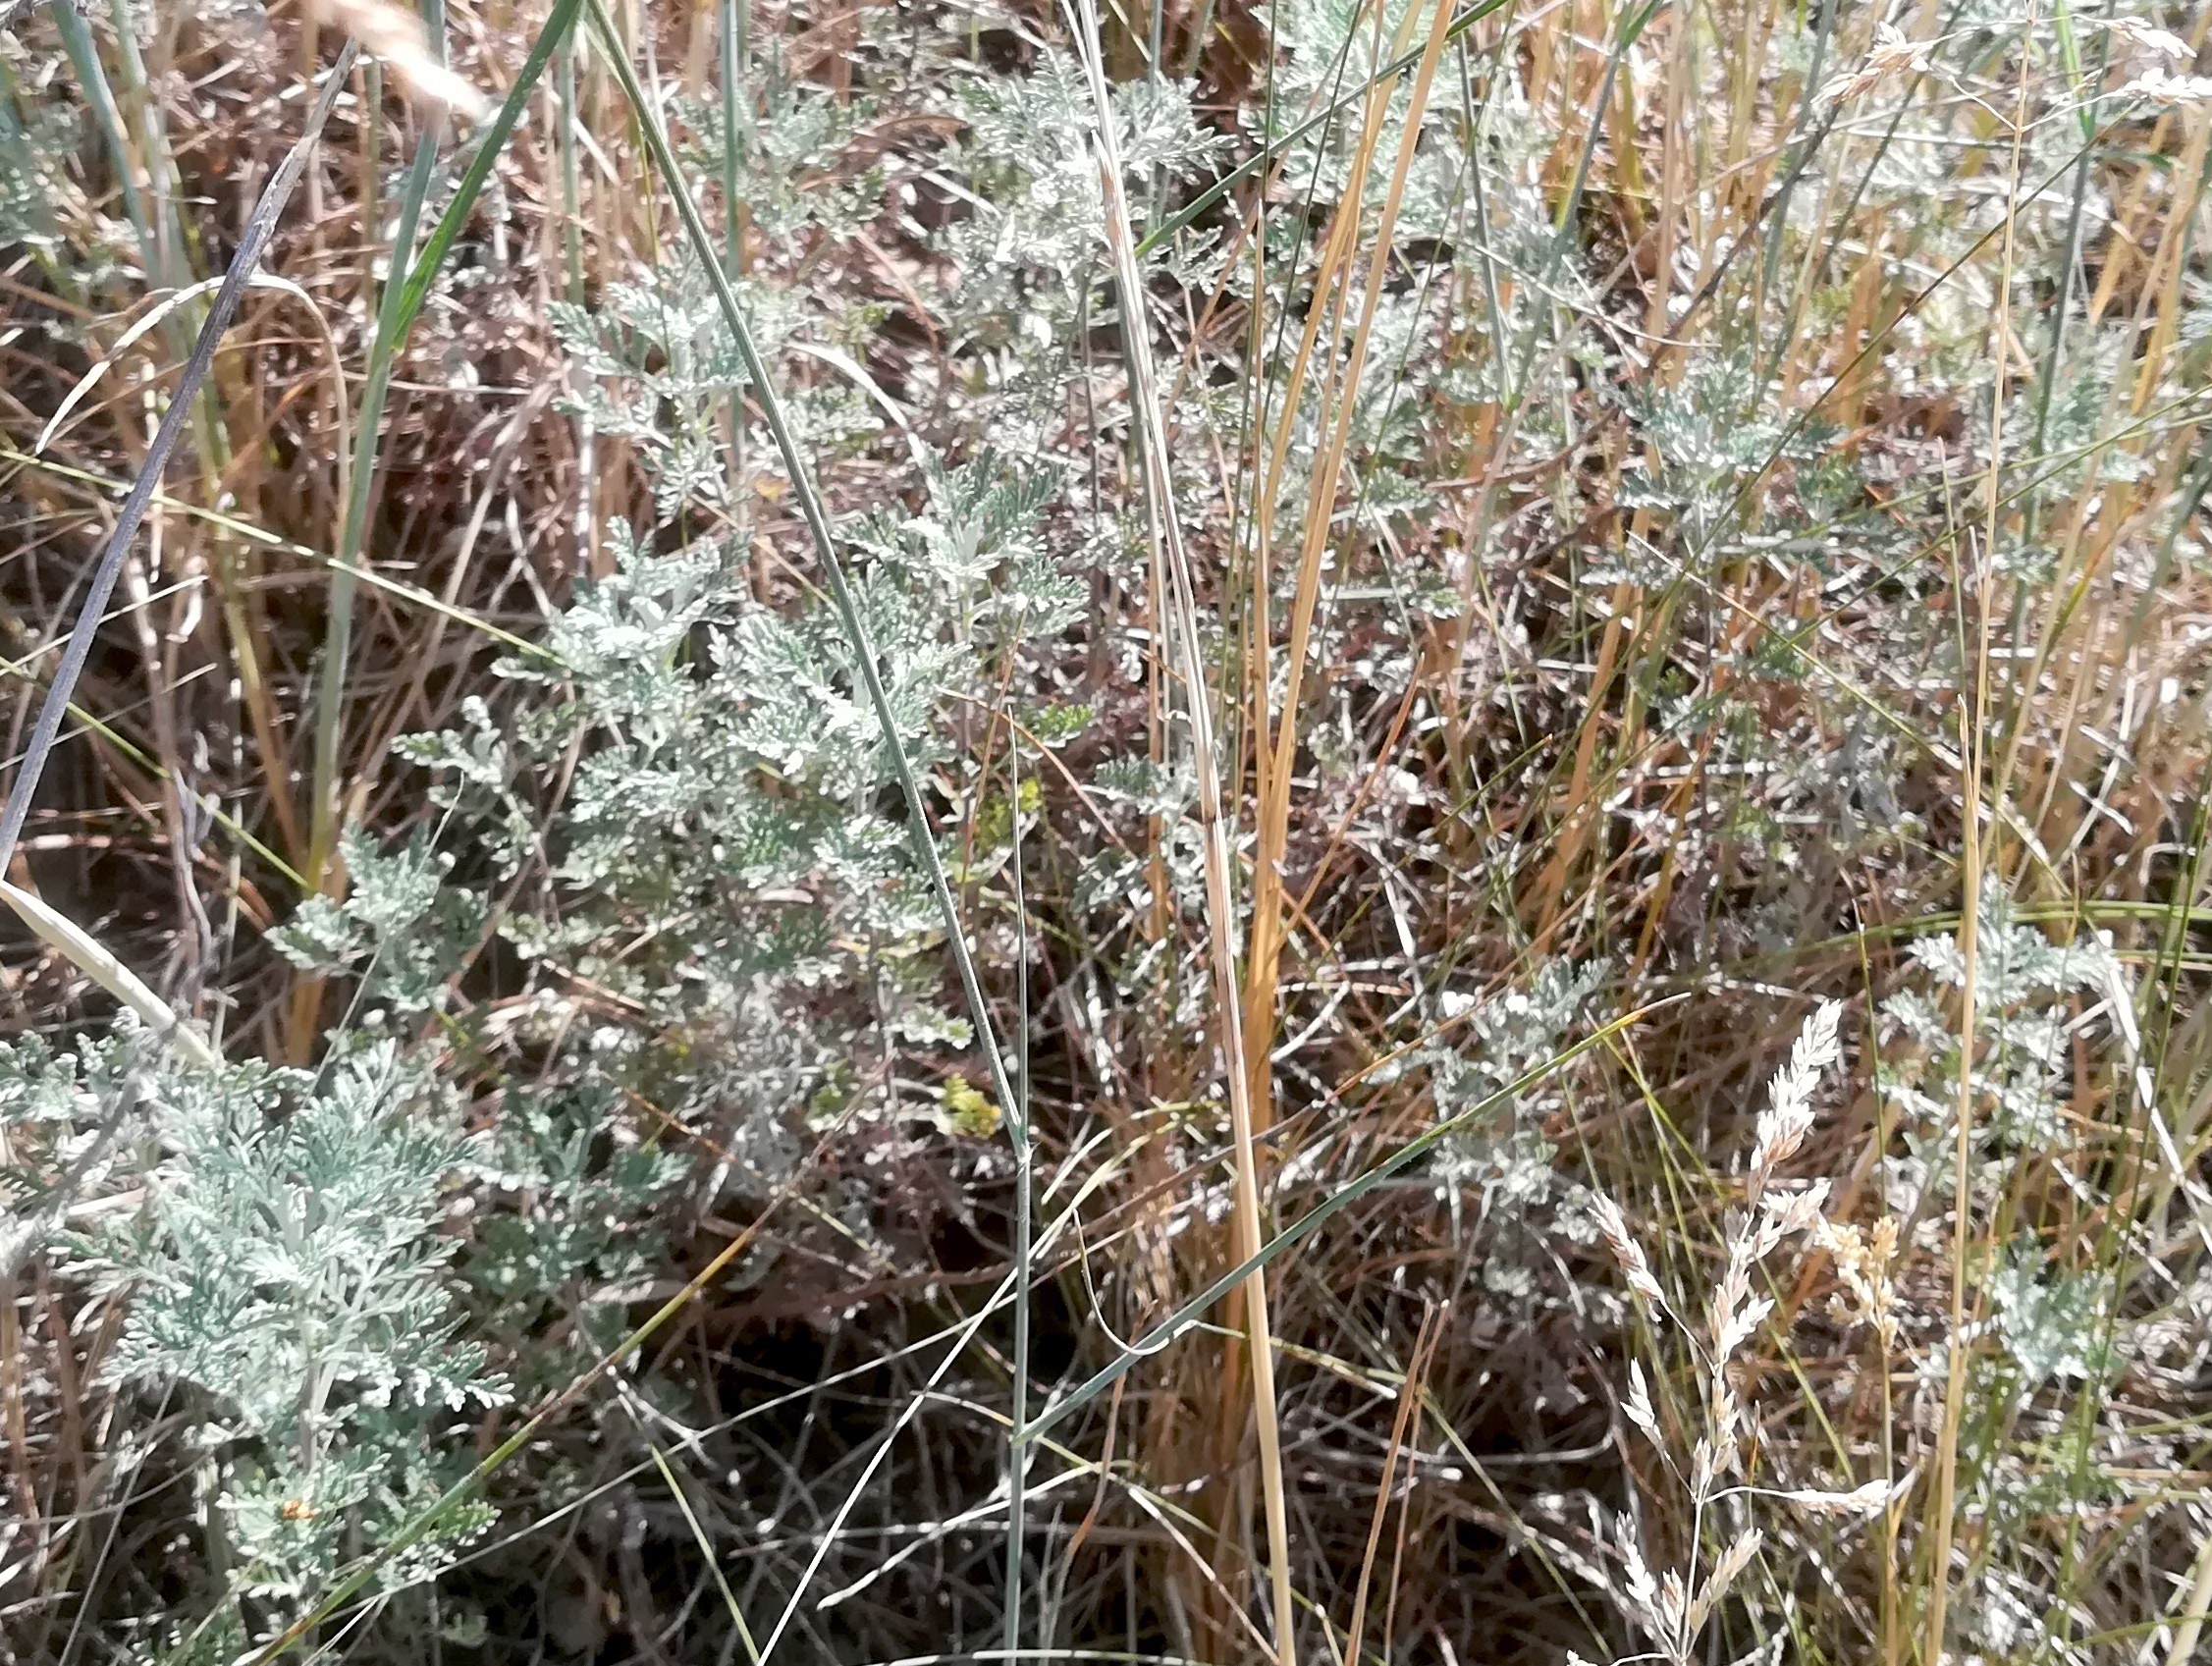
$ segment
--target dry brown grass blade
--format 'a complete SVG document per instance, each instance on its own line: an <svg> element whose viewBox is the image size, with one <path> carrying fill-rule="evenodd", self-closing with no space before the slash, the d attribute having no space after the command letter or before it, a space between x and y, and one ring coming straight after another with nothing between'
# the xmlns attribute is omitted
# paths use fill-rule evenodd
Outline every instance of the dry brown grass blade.
<svg viewBox="0 0 2212 1666"><path fill-rule="evenodd" d="M1340 331L1343 296L1340 280L1356 248L1367 179L1397 76L1388 74L1370 88L1346 193L1323 241L1299 343L1284 375L1279 417L1252 504L1254 551L1251 566L1251 637L1246 673L1255 721L1253 742L1256 791L1264 800L1271 759L1267 715L1271 686L1272 537L1274 512L1316 349L1324 322L1331 326L1331 341ZM1263 188L1253 214L1253 248L1262 266L1256 279L1251 351L1254 365L1252 402L1259 430L1265 432L1268 399L1265 352L1264 241L1266 192ZM1419 10L1410 6L1401 18L1390 57L1400 57ZM1356 32L1367 15L1364 4L1350 26ZM1333 353L1324 366L1324 377L1334 370Z"/></svg>
<svg viewBox="0 0 2212 1666"><path fill-rule="evenodd" d="M33 933L137 1017L158 1038L169 1042L194 1063L207 1068L218 1068L222 1062L209 1044L176 1014L160 996L86 931L32 892L0 880L0 897Z"/></svg>
<svg viewBox="0 0 2212 1666"><path fill-rule="evenodd" d="M1143 457L1149 535L1155 550L1155 569L1166 577L1166 592L1153 603L1175 646L1189 730L1202 834L1211 966L1235 1155L1235 1232L1240 1262L1256 1259L1265 1240L1235 960L1232 863L1195 585L1173 500L1173 480L1144 307L1147 292L1138 266L1123 179L1113 105L1106 81L1098 18L1091 0L1071 0L1072 19L1093 102L1106 234L1122 306L1122 335ZM1294 1666L1296 1651L1285 1495L1265 1271L1257 1265L1241 1286L1253 1368L1253 1397L1261 1460L1277 1666Z"/></svg>
<svg viewBox="0 0 2212 1666"><path fill-rule="evenodd" d="M1983 810L1985 724L1992 690L1991 666L1997 539L2005 498L2002 483L2007 345L2028 88L2028 61L2023 54L2012 126L2008 199L1992 333L1995 380L1981 547L1974 557L1973 643L1966 661L1973 678L1972 698L1960 701L1961 799L1965 814L1961 837L1959 952L1962 974L1959 995L1960 1054L1955 1111L1954 1226L1951 1249L1950 1356L1934 1465L1923 1654L1930 1666L1939 1666L1944 1658L1961 1429L1965 1408L1972 1220L1970 1168L1979 1043L1977 1016L1980 910L1983 870L2002 822ZM1967 606L1965 576L1955 586L1963 615ZM2037 8L2029 5L2030 27Z"/></svg>
<svg viewBox="0 0 2212 1666"><path fill-rule="evenodd" d="M1248 1065L1255 1074L1251 1090L1259 1127L1272 1124L1268 1063L1272 1042L1277 975L1285 940L1283 867L1289 843L1290 790L1299 739L1299 704L1322 578L1362 377L1387 274L1396 224L1453 11L1446 0L1438 0L1406 111L1395 163L1367 270L1365 291L1341 377L1330 437L1314 464L1288 640L1281 710L1272 726L1272 754L1260 774L1257 849L1245 1002ZM1352 177L1364 180L1391 89L1379 86ZM1258 750L1265 756L1268 748L1268 688L1256 685ZM1296 403L1286 397L1275 452L1279 460L1295 421ZM1348 242L1357 235L1361 219L1356 196L1339 218ZM1310 355L1314 340L1310 323L1300 361ZM1410 28L1420 9L1411 7L1402 27Z"/></svg>
<svg viewBox="0 0 2212 1666"><path fill-rule="evenodd" d="M1273 1125L1269 1056L1274 1033L1275 972L1281 953L1282 886L1279 857L1268 844L1266 814L1277 762L1270 732L1274 508L1323 330L1331 349L1321 356L1320 402L1325 407L1337 386L1338 357L1333 345L1342 337L1369 179L1400 75L1392 71L1369 87L1345 195L1324 238L1298 345L1285 374L1277 422L1252 508L1251 622L1245 676L1255 796L1262 809L1262 839L1253 887L1243 1000L1245 1066L1255 1133L1264 1133ZM1243 1407L1252 1390L1233 1340L1214 1394L1216 1407L1213 1463L1232 1467L1243 1440ZM1265 275L1255 285L1253 363L1265 365ZM1386 54L1391 63L1403 58L1421 8L1406 7ZM1218 1528L1218 1548L1227 1555L1236 1525L1249 1511L1241 1500L1224 1510ZM1251 403L1264 432L1268 405L1268 377L1256 370ZM1255 248L1262 248L1266 190L1254 207ZM1350 27L1356 34L1371 16L1364 5ZM1378 45L1383 14L1378 6L1372 15ZM1356 390L1356 377L1346 385L1346 397ZM1237 1324L1233 1303L1228 1324Z"/></svg>
<svg viewBox="0 0 2212 1666"><path fill-rule="evenodd" d="M1416 1412L1423 1407L1426 1381L1447 1310L1433 1307L1426 1310L1400 1390L1356 1587L1344 1653L1348 1666L1358 1666L1373 1574L1391 1498L1397 1463L1414 1435Z"/></svg>
<svg viewBox="0 0 2212 1666"><path fill-rule="evenodd" d="M1559 817L1559 830L1552 852L1537 882L1533 907L1538 942L1549 942L1558 935L1567 916L1562 910L1569 885L1595 823L1592 789L1597 747L1607 709L1606 700L1616 677L1635 604L1636 588L1625 582L1615 586L1610 597L1604 630L1575 746L1572 773Z"/></svg>

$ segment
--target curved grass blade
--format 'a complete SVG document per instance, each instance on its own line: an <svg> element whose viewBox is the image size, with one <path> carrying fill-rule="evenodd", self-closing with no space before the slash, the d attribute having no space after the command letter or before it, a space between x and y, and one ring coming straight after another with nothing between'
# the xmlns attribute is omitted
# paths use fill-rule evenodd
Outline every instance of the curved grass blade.
<svg viewBox="0 0 2212 1666"><path fill-rule="evenodd" d="M883 678L877 650L839 556L826 512L710 234L688 188L660 116L644 91L602 0L589 0L591 26L603 44L657 169L668 186L682 224L739 353L772 439L782 461L881 730L886 751L907 806L909 839L941 911L978 1047L983 1053L997 1102L1002 1107L1017 1171L1027 1177L1031 1147L1025 1101L1016 1095L994 1028L961 917L932 833L927 806L903 743ZM1017 1314L1026 1304L1031 1247L1017 1242L1014 1278ZM1021 1483L1019 1451L1009 1454L1012 1483ZM765 1641L763 1653L772 1652L784 1625L781 1621ZM1012 1373L1025 1378L1028 1364L1017 1351ZM1027 1343L1027 1322L1016 1320L1022 1342ZM1018 1226L1028 1226L1025 1209Z"/></svg>
<svg viewBox="0 0 2212 1666"><path fill-rule="evenodd" d="M222 1061L210 1045L138 977L78 924L34 894L0 880L0 899L34 933L118 1001L132 1010L157 1039L171 1043L193 1063L209 1069L218 1068Z"/></svg>

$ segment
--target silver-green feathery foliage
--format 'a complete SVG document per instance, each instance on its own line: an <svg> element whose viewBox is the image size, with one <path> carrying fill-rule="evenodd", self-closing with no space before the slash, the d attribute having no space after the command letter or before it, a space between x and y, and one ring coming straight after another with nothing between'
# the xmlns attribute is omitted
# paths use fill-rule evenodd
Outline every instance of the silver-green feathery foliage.
<svg viewBox="0 0 2212 1666"><path fill-rule="evenodd" d="M472 1462L467 1421L510 1396L481 1340L461 1334L469 1317L451 1214L470 1165L457 1096L428 1063L390 1041L343 1044L316 1073L243 1064L211 1071L189 1065L126 1026L105 1042L58 1055L34 1040L0 1048L0 1107L19 1190L52 1198L71 1224L47 1245L65 1270L120 1301L124 1324L101 1369L109 1382L169 1408L188 1436L164 1461L189 1463L196 1478L209 1604L156 1625L141 1641L178 1659L221 1661L290 1620L353 1547L385 1539L449 1486ZM474 1507L457 1512L382 1576L397 1585L437 1566L490 1519Z"/></svg>

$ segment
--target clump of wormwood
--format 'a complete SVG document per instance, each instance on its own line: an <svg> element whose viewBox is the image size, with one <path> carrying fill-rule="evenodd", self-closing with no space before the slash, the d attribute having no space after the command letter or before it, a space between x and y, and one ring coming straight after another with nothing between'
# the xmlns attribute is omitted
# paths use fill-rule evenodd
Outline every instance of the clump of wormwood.
<svg viewBox="0 0 2212 1666"><path fill-rule="evenodd" d="M225 1663L281 1631L348 1567L391 1538L474 1463L473 1426L508 1402L535 1403L615 1345L669 1249L662 1223L681 1209L758 1206L796 1177L816 1212L880 1264L896 1264L865 1189L798 1167L824 1132L944 1126L989 1140L999 1111L953 1075L941 1095L902 1065L964 1048L969 1025L940 1005L942 921L884 795L895 778L835 613L818 594L784 609L755 599L750 532L728 520L773 475L758 456L733 476L719 424L744 378L697 266L680 262L606 286L591 308L556 304L553 322L579 375L567 409L581 426L634 444L652 478L653 524L600 528L610 569L546 622L542 653L504 658L450 729L404 738L400 754L424 773L436 816L397 843L347 830L345 898L312 897L270 940L300 970L341 980L351 1003L316 1069L193 1071L128 1029L61 1054L34 1041L0 1049L0 1109L21 1203L105 1197L101 1225L37 1244L127 1313L107 1377L182 1420L164 1460L182 1464L198 1527L190 1597L117 1639L135 1659ZM965 881L992 885L1036 791L997 814L946 720L985 699L1026 642L1053 637L1080 617L1086 593L1063 569L1101 547L1044 519L1070 485L1069 460L1036 449L1033 405L1065 378L1070 281L1096 250L1097 180L1080 185L1080 85L1062 77L985 78L965 71L957 86L975 130L955 161L987 194L948 244L993 228L946 307L1000 348L1002 388L969 405L970 431L1029 437L1022 461L978 441L962 461L921 451L914 511L882 509L840 525L906 755L983 828L983 848L945 852ZM788 237L849 231L870 181L797 193L789 182L865 116L805 87L782 86L746 158L748 198ZM1178 86L1130 93L1131 150L1148 167L1186 171L1213 153ZM819 454L866 449L882 417L849 378L827 377L788 397L798 431ZM405 1592L483 1537L497 1511L475 1499L380 1570L371 1591ZM805 318L789 291L748 282L743 293L772 354L816 329L836 342L866 333L873 316ZM531 994L488 1011L459 993L489 932L522 962ZM1060 744L1083 728L1084 710L1046 704L1026 713L1029 735ZM1029 144L1040 130L1061 136L1057 162ZM551 1475L529 1512L565 1501Z"/></svg>
<svg viewBox="0 0 2212 1666"><path fill-rule="evenodd" d="M126 1023L80 1054L55 1054L35 1039L0 1048L0 1105L19 1186L31 1174L63 1175L76 1199L130 1184L143 1200L117 1210L71 1209L81 1221L41 1246L83 1278L90 1293L126 1296L129 1317L104 1366L113 1383L164 1396L183 1435L169 1455L200 1478L201 1566L224 1584L169 1615L147 1614L128 1643L150 1656L228 1661L256 1637L251 1615L284 1619L360 1546L388 1538L460 1477L470 1457L444 1434L472 1411L503 1405L510 1393L483 1341L462 1334L466 1316L452 1268L460 1241L439 1230L471 1154L456 1093L418 1056L391 1042L343 1037L318 1071L192 1066ZM395 1585L419 1576L489 1522L489 1510L472 1504L389 1568ZM27 1185L18 1208L35 1209L39 1192Z"/></svg>

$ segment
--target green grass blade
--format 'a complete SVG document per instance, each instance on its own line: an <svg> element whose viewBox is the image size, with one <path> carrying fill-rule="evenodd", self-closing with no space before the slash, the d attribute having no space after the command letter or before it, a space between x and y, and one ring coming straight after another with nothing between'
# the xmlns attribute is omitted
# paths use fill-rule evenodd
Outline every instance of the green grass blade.
<svg viewBox="0 0 2212 1666"><path fill-rule="evenodd" d="M725 1574L713 1543L693 1508L685 1491L657 1442L648 1440L648 1450L700 1551L749 1661L758 1666L762 1658L738 1601Z"/></svg>
<svg viewBox="0 0 2212 1666"><path fill-rule="evenodd" d="M336 840L341 722L351 645L352 618L385 404L397 359L459 232L464 227L548 61L575 25L580 0L559 0L463 171L455 191L418 254L413 252L414 234L435 172L438 124L424 134L411 169L394 242L393 277L387 280L356 420L355 453L340 546L335 559L314 738L312 832L307 876L311 887L319 887Z"/></svg>
<svg viewBox="0 0 2212 1666"><path fill-rule="evenodd" d="M962 920L931 830L927 804L905 749L882 675L879 655L836 547L827 515L746 320L679 166L660 116L641 86L602 0L589 0L590 20L622 89L736 345L772 439L783 462L883 736L885 748L907 805L910 841L940 908L973 1028L1019 1164L1026 1168L1030 1144L1025 1102L1014 1091L996 1033ZM1027 1248L1017 1245L1017 1309L1026 1308ZM783 1627L781 1621L765 1646L771 1651ZM1027 1325L1017 1310L1017 1325L1026 1341ZM1018 1472L1020 1454L1015 1450L1008 1459ZM1020 1555L1017 1533L1010 1554Z"/></svg>

